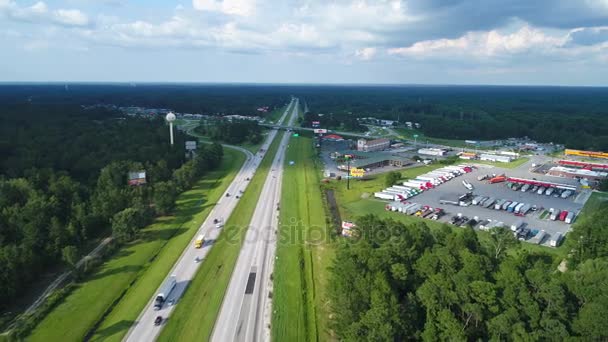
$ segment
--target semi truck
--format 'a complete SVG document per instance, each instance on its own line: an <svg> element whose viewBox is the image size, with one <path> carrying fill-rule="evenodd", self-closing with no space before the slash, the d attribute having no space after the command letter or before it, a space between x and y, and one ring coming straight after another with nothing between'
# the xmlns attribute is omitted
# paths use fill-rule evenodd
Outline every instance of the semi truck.
<svg viewBox="0 0 608 342"><path fill-rule="evenodd" d="M516 231L524 226L524 221L522 220L518 220L510 226L510 229L515 232Z"/></svg>
<svg viewBox="0 0 608 342"><path fill-rule="evenodd" d="M523 207L526 204L522 203L519 203L514 209L514 213L520 213L520 211Z"/></svg>
<svg viewBox="0 0 608 342"><path fill-rule="evenodd" d="M161 309L168 297L175 287L176 283L176 277L175 275L171 275L163 284L160 289L155 299L154 304L154 310L158 311L159 310Z"/></svg>
<svg viewBox="0 0 608 342"><path fill-rule="evenodd" d="M486 208L491 208L494 204L496 201L497 200L493 197L491 197L485 201L483 205Z"/></svg>
<svg viewBox="0 0 608 342"><path fill-rule="evenodd" d="M513 202L507 207L507 211L510 212L514 212L515 207L520 203L516 202Z"/></svg>
<svg viewBox="0 0 608 342"><path fill-rule="evenodd" d="M569 212L565 219L565 223L571 224L574 220L575 216L575 213L573 212Z"/></svg>
<svg viewBox="0 0 608 342"><path fill-rule="evenodd" d="M465 180L463 180L462 183L466 189L467 188L468 190L472 190L474 189L473 185L468 182Z"/></svg>
<svg viewBox="0 0 608 342"><path fill-rule="evenodd" d="M505 201L502 206L501 209L503 210L507 210L507 208L513 203L510 201Z"/></svg>
<svg viewBox="0 0 608 342"><path fill-rule="evenodd" d="M507 201L505 199L501 199L499 200L495 203L494 208L496 210L500 210L502 209L502 205Z"/></svg>
<svg viewBox="0 0 608 342"><path fill-rule="evenodd" d="M547 235L547 233L543 230L541 230L533 237L529 240L530 243L539 244L541 244Z"/></svg>
<svg viewBox="0 0 608 342"><path fill-rule="evenodd" d="M490 179L490 184L492 184L504 182L506 181L506 177L504 176L498 176Z"/></svg>
<svg viewBox="0 0 608 342"><path fill-rule="evenodd" d="M563 234L561 232L557 232L553 237L552 235L550 242L549 240L549 245L552 247L558 247L561 242L563 238Z"/></svg>
<svg viewBox="0 0 608 342"><path fill-rule="evenodd" d="M194 244L195 248L202 248L204 244L205 239L205 235L203 234L199 234L196 239Z"/></svg>

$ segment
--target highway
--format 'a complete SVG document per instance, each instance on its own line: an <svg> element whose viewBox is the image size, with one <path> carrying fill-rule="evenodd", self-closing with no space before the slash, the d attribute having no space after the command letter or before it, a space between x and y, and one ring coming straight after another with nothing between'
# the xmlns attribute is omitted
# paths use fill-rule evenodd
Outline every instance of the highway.
<svg viewBox="0 0 608 342"><path fill-rule="evenodd" d="M270 145L277 134L277 130L271 130L268 135L258 154L254 155L249 151L242 149L247 155L245 162L226 191L212 210L182 254L165 279L174 274L177 279L177 284L160 311L154 311L153 303L161 284L128 332L123 340L131 342L154 341L157 337L164 325L165 320L169 317L173 310L175 305L179 305L180 299L187 287L194 277L199 266L205 261L205 257L213 246L213 242L218 238L222 228L216 226L213 221L217 219L224 223L231 214L239 201L236 197L240 191L245 191L249 183L248 179L252 178ZM203 248L198 249L194 248L194 241L199 234L205 234L205 242ZM283 122L297 101L293 98L278 122ZM163 323L157 327L153 322L157 316L163 316ZM197 257L202 261L196 262Z"/></svg>
<svg viewBox="0 0 608 342"><path fill-rule="evenodd" d="M219 342L236 341L270 341L271 302L269 295L272 285L271 276L274 263L280 204L283 169L285 152L291 135L286 133L280 143L279 148L272 164L272 169L266 180L255 210L236 264L218 316L213 331L211 340ZM292 125L298 115L298 101L287 124Z"/></svg>

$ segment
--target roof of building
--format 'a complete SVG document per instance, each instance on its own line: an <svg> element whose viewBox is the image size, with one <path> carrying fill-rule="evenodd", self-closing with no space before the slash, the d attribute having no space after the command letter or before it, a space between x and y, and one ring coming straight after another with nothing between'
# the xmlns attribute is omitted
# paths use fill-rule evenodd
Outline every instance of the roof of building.
<svg viewBox="0 0 608 342"><path fill-rule="evenodd" d="M568 168L560 166L555 166L550 169L549 172L553 171L567 173L580 176L597 177L608 177L608 173L607 172L603 172L593 171L585 169L580 169Z"/></svg>
<svg viewBox="0 0 608 342"><path fill-rule="evenodd" d="M346 154L353 154L355 157L355 159L351 160L350 163L351 168L357 168L389 160L405 162L413 162L410 158L389 154L381 154L375 153L372 155L368 154L364 154L352 152L346 152Z"/></svg>
<svg viewBox="0 0 608 342"><path fill-rule="evenodd" d="M323 139L336 140L343 140L345 139L341 136L334 134L331 134L324 136Z"/></svg>
<svg viewBox="0 0 608 342"><path fill-rule="evenodd" d="M385 138L381 138L377 139L371 140L366 140L366 144L368 145L373 144L387 143L391 141L390 140ZM362 139L360 140L365 140L363 139Z"/></svg>

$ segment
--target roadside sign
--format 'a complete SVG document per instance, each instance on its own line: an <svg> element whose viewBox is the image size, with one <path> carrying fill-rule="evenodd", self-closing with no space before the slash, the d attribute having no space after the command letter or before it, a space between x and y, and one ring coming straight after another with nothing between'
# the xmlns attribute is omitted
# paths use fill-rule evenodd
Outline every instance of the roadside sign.
<svg viewBox="0 0 608 342"><path fill-rule="evenodd" d="M295 133L291 136L295 137L299 137L299 134L297 133Z"/></svg>

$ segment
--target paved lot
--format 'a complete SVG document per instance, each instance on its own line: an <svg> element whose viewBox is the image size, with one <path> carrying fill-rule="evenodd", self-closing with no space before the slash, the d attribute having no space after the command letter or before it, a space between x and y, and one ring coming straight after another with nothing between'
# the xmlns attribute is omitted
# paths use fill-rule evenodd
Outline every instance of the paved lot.
<svg viewBox="0 0 608 342"><path fill-rule="evenodd" d="M478 169L468 174L463 175L410 199L410 201L424 205L443 208L447 213L441 221L449 221L452 216L459 213L470 218L477 216L480 219L489 219L503 222L508 226L522 219L530 229L544 230L550 235L544 240L544 244L548 244L551 236L559 232L566 234L570 229L570 225L560 221L551 221L546 218L541 220L539 216L544 211L539 208L547 209L552 208L563 210L579 212L582 208L588 197L587 193L578 193L566 199L558 198L529 192L514 191L506 187L506 183L490 184L484 181L480 182L476 179L479 175L495 173L499 174L504 173L508 176L527 178L535 178L560 183L576 185L574 180L560 179L530 173L528 170L530 162L516 169L509 170L496 167L479 165ZM538 211L529 213L524 217L518 217L511 213L501 210L488 209L481 206L473 206L463 207L446 204L440 204L441 199L457 198L468 191L462 184L462 180L467 180L475 187L473 192L475 196L485 196L532 204L538 207Z"/></svg>

